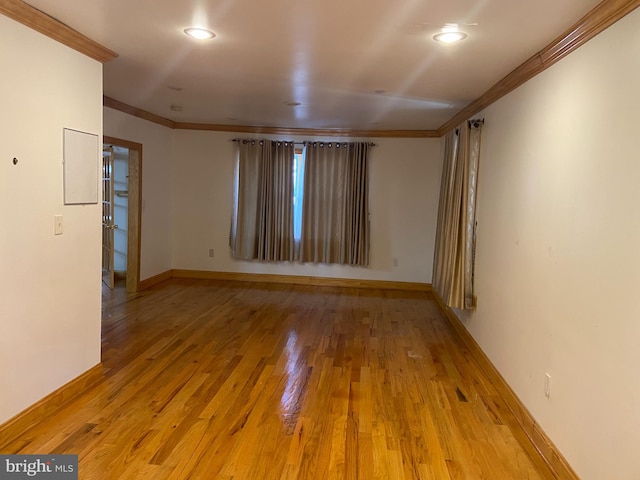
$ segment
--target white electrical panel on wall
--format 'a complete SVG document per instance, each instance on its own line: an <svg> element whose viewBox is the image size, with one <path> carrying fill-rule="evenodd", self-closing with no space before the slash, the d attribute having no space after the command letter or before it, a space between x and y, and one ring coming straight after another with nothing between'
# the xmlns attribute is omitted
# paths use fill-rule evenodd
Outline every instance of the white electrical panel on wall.
<svg viewBox="0 0 640 480"><path fill-rule="evenodd" d="M99 150L98 135L65 128L64 133L63 155L64 173L64 204L98 204L98 194Z"/></svg>

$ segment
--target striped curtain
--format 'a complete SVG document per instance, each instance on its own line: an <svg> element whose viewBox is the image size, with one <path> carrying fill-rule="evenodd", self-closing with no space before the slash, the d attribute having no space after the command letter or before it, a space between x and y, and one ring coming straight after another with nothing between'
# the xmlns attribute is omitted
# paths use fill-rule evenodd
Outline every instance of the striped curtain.
<svg viewBox="0 0 640 480"><path fill-rule="evenodd" d="M302 228L300 246L300 262L332 263L365 266L369 265L369 253L370 233L369 222L368 161L369 143L356 143L328 142L305 142L305 151L304 194L302 217Z"/></svg>
<svg viewBox="0 0 640 480"><path fill-rule="evenodd" d="M294 261L293 199L293 180L294 146L292 142L261 140L240 140L236 176L236 188L230 240L232 257L237 259L271 261Z"/></svg>
<svg viewBox="0 0 640 480"><path fill-rule="evenodd" d="M480 149L481 124L466 122L457 129L448 133L445 138L444 166L442 176L434 257L433 280L433 287L448 306L460 309L474 309L474 292L473 285L475 250L475 222L477 179Z"/></svg>

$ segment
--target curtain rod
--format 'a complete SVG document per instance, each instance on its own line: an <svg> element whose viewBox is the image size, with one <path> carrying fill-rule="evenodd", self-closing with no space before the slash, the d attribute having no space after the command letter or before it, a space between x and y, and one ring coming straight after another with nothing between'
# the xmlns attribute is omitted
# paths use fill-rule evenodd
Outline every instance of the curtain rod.
<svg viewBox="0 0 640 480"><path fill-rule="evenodd" d="M245 141L259 141L261 140L255 139L249 139L239 138L235 138L230 141L236 142ZM294 142L283 140L279 140L282 141L287 141L285 142L291 143L295 145L303 145L306 143L304 142L292 141Z"/></svg>
<svg viewBox="0 0 640 480"><path fill-rule="evenodd" d="M294 141L288 143L292 143L295 145L304 145L307 143L349 143L351 142L329 141ZM231 140L232 142L249 141L258 141L260 140L252 139L235 138ZM373 147L377 146L377 144L371 142L367 144ZM282 141L287 141L285 140L279 140Z"/></svg>

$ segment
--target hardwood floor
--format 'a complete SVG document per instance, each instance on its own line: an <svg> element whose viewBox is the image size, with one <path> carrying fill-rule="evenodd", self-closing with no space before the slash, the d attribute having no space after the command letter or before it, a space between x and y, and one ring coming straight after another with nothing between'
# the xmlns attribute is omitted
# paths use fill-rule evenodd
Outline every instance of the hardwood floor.
<svg viewBox="0 0 640 480"><path fill-rule="evenodd" d="M0 447L2 453L78 453L81 479L383 479L487 480L552 478L539 457L529 456L517 440L519 435L499 396L452 333L428 293L187 280L172 280L130 297L121 290L103 293L103 381L34 428Z"/></svg>

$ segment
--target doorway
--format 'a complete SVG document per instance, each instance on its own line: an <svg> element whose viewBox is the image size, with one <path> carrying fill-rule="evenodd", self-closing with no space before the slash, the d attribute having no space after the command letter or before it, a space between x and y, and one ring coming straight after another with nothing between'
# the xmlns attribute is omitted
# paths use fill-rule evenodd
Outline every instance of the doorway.
<svg viewBox="0 0 640 480"><path fill-rule="evenodd" d="M103 214L103 277L124 278L127 292L135 292L139 290L141 230L141 216L142 144L112 137L103 136L103 148L112 152L112 166L110 170L112 193L109 199L102 200L111 202L111 209L110 222L105 223Z"/></svg>

